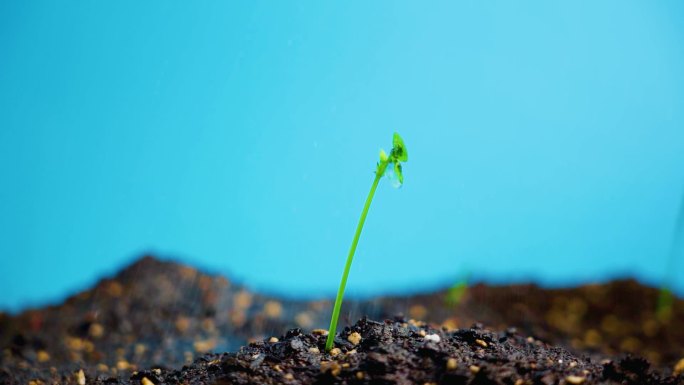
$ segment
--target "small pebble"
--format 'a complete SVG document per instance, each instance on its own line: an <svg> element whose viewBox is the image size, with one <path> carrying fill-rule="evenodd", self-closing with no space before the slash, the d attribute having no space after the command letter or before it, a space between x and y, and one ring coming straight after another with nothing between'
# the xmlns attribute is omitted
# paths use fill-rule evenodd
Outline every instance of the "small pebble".
<svg viewBox="0 0 684 385"><path fill-rule="evenodd" d="M45 362L49 360L50 360L50 355L44 350L39 350L37 353L37 360L40 362Z"/></svg>
<svg viewBox="0 0 684 385"><path fill-rule="evenodd" d="M76 381L78 385L85 385L86 383L86 378L83 370L81 368L76 374Z"/></svg>
<svg viewBox="0 0 684 385"><path fill-rule="evenodd" d="M196 341L193 343L193 347L196 352L202 353L206 353L212 350L216 347L216 341L212 339L207 339L205 340Z"/></svg>
<svg viewBox="0 0 684 385"><path fill-rule="evenodd" d="M327 331L329 330L321 329L313 329L312 332L312 334L317 335L327 336L329 332Z"/></svg>
<svg viewBox="0 0 684 385"><path fill-rule="evenodd" d="M365 373L360 371L355 373L357 374L355 375L358 380L363 380L365 376L364 374Z"/></svg>
<svg viewBox="0 0 684 385"><path fill-rule="evenodd" d="M136 343L134 347L134 354L139 356L144 354L146 350L147 349L145 344L140 343Z"/></svg>
<svg viewBox="0 0 684 385"><path fill-rule="evenodd" d="M308 312L301 312L295 316L295 321L298 326L302 328L310 328L313 324L313 320L312 315Z"/></svg>
<svg viewBox="0 0 684 385"><path fill-rule="evenodd" d="M480 345L480 346L485 348L489 346L488 345L485 341L480 339L476 339L475 342L476 344Z"/></svg>
<svg viewBox="0 0 684 385"><path fill-rule="evenodd" d="M674 367L674 371L673 373L674 375L678 375L684 373L684 358L681 358Z"/></svg>
<svg viewBox="0 0 684 385"><path fill-rule="evenodd" d="M320 352L319 348L315 347L312 347L308 349L309 352L315 354L319 354Z"/></svg>
<svg viewBox="0 0 684 385"><path fill-rule="evenodd" d="M332 356L336 356L340 354L341 353L341 349L337 348L334 348L330 350L329 354Z"/></svg>
<svg viewBox="0 0 684 385"><path fill-rule="evenodd" d="M140 382L141 382L141 385L154 385L154 383L146 377L143 377Z"/></svg>
<svg viewBox="0 0 684 385"><path fill-rule="evenodd" d="M446 366L447 370L451 371L456 369L458 365L458 363L456 359L454 358L449 358L447 361Z"/></svg>
<svg viewBox="0 0 684 385"><path fill-rule="evenodd" d="M104 328L101 324L97 323L94 323L90 325L89 329L89 333L91 337L96 338L96 339L101 337L104 333Z"/></svg>
<svg viewBox="0 0 684 385"><path fill-rule="evenodd" d="M480 367L475 365L471 365L469 368L472 373L475 374L479 372L480 371Z"/></svg>
<svg viewBox="0 0 684 385"><path fill-rule="evenodd" d="M360 342L362 338L360 334L357 332L352 332L346 339L354 345L358 345Z"/></svg>
<svg viewBox="0 0 684 385"><path fill-rule="evenodd" d="M320 369L322 373L330 372L333 376L338 376L341 372L341 367L337 362L331 361L321 361L320 365Z"/></svg>
<svg viewBox="0 0 684 385"><path fill-rule="evenodd" d="M425 335L424 338L425 340L432 341L438 343L442 340L441 339L439 335L435 334L428 334L430 335Z"/></svg>
<svg viewBox="0 0 684 385"><path fill-rule="evenodd" d="M570 384L577 385L584 383L586 379L585 377L570 375L565 378L566 382Z"/></svg>
<svg viewBox="0 0 684 385"><path fill-rule="evenodd" d="M264 312L268 318L278 318L281 316L282 312L282 306L279 302L271 300L267 301L264 305Z"/></svg>
<svg viewBox="0 0 684 385"><path fill-rule="evenodd" d="M268 342L273 343L279 342L279 339L275 337L271 337L268 341Z"/></svg>
<svg viewBox="0 0 684 385"><path fill-rule="evenodd" d="M118 370L125 370L129 369L130 365L127 361L123 360L121 360L117 362L117 366L116 364Z"/></svg>
<svg viewBox="0 0 684 385"><path fill-rule="evenodd" d="M285 379L288 380L293 380L294 378L293 374L290 373L286 373L284 376Z"/></svg>

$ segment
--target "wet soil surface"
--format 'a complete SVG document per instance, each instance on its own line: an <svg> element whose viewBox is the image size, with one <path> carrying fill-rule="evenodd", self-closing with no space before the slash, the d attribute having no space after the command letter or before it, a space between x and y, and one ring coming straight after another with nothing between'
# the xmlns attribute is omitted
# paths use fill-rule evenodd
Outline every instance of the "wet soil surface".
<svg viewBox="0 0 684 385"><path fill-rule="evenodd" d="M295 327L307 331L328 326L331 302L327 300L303 302L259 295L220 276L207 275L189 267L145 257L113 278L101 281L94 289L78 294L61 305L27 311L14 317L0 313L0 383L73 383L97 381L115 383L211 383L216 378L228 383L481 383L529 384L580 383L681 383L666 377L684 366L684 302L676 299L670 320L657 320L654 312L658 291L629 280L569 289L547 290L531 285L499 286L476 285L468 288L461 300L454 304L447 290L407 297L394 297L347 303L343 308L341 324L348 324L366 314L373 319L390 319L403 313L410 321L385 324L363 321L353 327L362 337L360 345L353 348L346 339L352 329L345 330L340 337L340 354L335 358L308 350L321 347L322 336L290 332L277 343L259 343L242 348L251 341L267 340ZM415 337L422 332L439 336L439 344ZM486 343L462 344L467 333L487 338L475 338ZM647 357L655 374L648 372L649 362L638 358L626 358L628 353ZM438 330L427 329L411 319L422 319ZM445 370L450 357L456 360L457 369ZM285 344L300 340L306 351ZM480 322L488 328L469 329L474 322ZM385 355L385 363L374 362L378 355ZM405 373L405 377L387 377L392 373ZM240 353L216 355L211 352L234 352Z"/></svg>

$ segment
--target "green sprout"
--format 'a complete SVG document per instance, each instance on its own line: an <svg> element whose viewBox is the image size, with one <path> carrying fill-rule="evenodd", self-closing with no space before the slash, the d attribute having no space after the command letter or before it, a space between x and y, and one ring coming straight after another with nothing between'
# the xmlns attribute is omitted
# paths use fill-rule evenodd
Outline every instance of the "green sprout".
<svg viewBox="0 0 684 385"><path fill-rule="evenodd" d="M468 287L469 278L469 274L467 274L459 280L454 283L447 291L445 298L445 304L450 307L455 307L459 305L463 299L467 291Z"/></svg>
<svg viewBox="0 0 684 385"><path fill-rule="evenodd" d="M398 187L403 184L403 178L401 162L406 162L408 159L408 153L402 139L398 133L394 133L393 140L393 146L389 156L384 150L380 150L379 159L376 167L375 178L365 202L347 258L339 288L337 294L331 318L328 337L326 341L325 350L329 351L333 348L336 331L346 284L352 263L353 258L365 220L380 179L389 171L389 176L396 178L395 186Z"/></svg>
<svg viewBox="0 0 684 385"><path fill-rule="evenodd" d="M667 263L665 276L659 292L656 311L656 316L661 322L665 323L669 322L672 316L675 297L673 292L676 270L676 263L680 255L684 250L684 195L682 195L682 199L680 204L679 211L675 227Z"/></svg>

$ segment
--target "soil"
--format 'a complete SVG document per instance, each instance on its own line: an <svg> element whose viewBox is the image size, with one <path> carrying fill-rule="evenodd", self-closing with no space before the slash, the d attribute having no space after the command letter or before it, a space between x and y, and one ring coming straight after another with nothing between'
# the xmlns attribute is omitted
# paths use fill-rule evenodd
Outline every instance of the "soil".
<svg viewBox="0 0 684 385"><path fill-rule="evenodd" d="M627 383L662 384L683 383L681 378L668 377L678 363L684 368L684 302L676 299L671 319L665 323L653 317L658 291L629 280L569 289L545 290L532 285L497 286L472 285L458 304L448 303L447 291L404 297L380 298L368 301L351 301L343 307L343 325L365 314L374 319L391 318L404 312L409 319L382 323L365 320L342 332L338 342L341 353L334 357L308 350L323 347L323 335L291 331L272 343L267 341L287 330L325 328L329 319L330 301L297 301L260 295L219 276L203 274L189 267L145 257L112 278L103 280L96 287L68 299L64 304L27 311L15 316L0 313L0 383L23 384L80 383L145 383L190 383L418 383L500 383L504 384ZM356 347L345 339L353 330L361 334L361 343ZM439 344L423 339L422 333L439 335ZM446 365L452 357L458 367L447 371ZM625 355L631 352L648 358L652 366L644 359ZM470 328L476 320L487 326ZM424 319L429 326L410 319Z"/></svg>

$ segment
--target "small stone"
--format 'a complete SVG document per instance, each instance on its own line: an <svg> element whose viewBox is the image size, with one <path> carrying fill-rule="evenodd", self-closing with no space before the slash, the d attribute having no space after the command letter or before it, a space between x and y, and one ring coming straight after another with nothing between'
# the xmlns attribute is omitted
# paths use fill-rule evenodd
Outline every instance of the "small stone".
<svg viewBox="0 0 684 385"><path fill-rule="evenodd" d="M455 370L458 366L458 363L456 359L454 358L449 358L447 361L446 366L447 370L451 371Z"/></svg>
<svg viewBox="0 0 684 385"><path fill-rule="evenodd" d="M126 360L119 360L116 365L117 369L122 371L125 370L129 369L130 365Z"/></svg>
<svg viewBox="0 0 684 385"><path fill-rule="evenodd" d="M101 324L97 323L92 323L89 328L89 332L90 336L96 339L101 337L104 333L104 328Z"/></svg>
<svg viewBox="0 0 684 385"><path fill-rule="evenodd" d="M423 305L417 304L418 305L414 305L409 308L409 316L414 319L424 319L427 313L427 309Z"/></svg>
<svg viewBox="0 0 684 385"><path fill-rule="evenodd" d="M329 354L332 356L336 356L340 354L341 354L341 349L337 348L334 348L330 350Z"/></svg>
<svg viewBox="0 0 684 385"><path fill-rule="evenodd" d="M565 378L566 382L573 385L578 385L584 383L586 379L585 377L570 375Z"/></svg>
<svg viewBox="0 0 684 385"><path fill-rule="evenodd" d="M267 301L264 305L264 312L268 318L270 318L275 319L280 317L282 313L282 304L276 301L270 300L271 301Z"/></svg>
<svg viewBox="0 0 684 385"><path fill-rule="evenodd" d="M328 373L328 372L334 376L340 375L341 371L341 367L337 362L331 361L321 361L320 365L320 369L322 373Z"/></svg>
<svg viewBox="0 0 684 385"><path fill-rule="evenodd" d="M201 353L206 353L212 350L216 347L216 341L212 339L205 339L207 340L202 340L196 341L193 343L193 347L196 352Z"/></svg>
<svg viewBox="0 0 684 385"><path fill-rule="evenodd" d="M358 372L356 372L355 377L359 380L363 380L365 376L364 372L360 371Z"/></svg>
<svg viewBox="0 0 684 385"><path fill-rule="evenodd" d="M141 343L136 343L134 347L134 353L139 356L144 354L146 350L146 345Z"/></svg>
<svg viewBox="0 0 684 385"><path fill-rule="evenodd" d="M244 310L250 307L252 303L252 294L244 290L243 290L233 295L234 306L239 309Z"/></svg>
<svg viewBox="0 0 684 385"><path fill-rule="evenodd" d="M428 334L430 335L425 335L424 338L425 340L434 342L439 343L441 340L440 336L436 334Z"/></svg>
<svg viewBox="0 0 684 385"><path fill-rule="evenodd" d="M357 332L352 332L346 339L354 345L358 345L360 342L362 338L360 334Z"/></svg>
<svg viewBox="0 0 684 385"><path fill-rule="evenodd" d="M190 326L190 320L188 317L180 316L176 319L175 325L176 329L181 333L183 333L187 331Z"/></svg>
<svg viewBox="0 0 684 385"><path fill-rule="evenodd" d="M313 325L313 319L312 315L308 312L301 312L295 316L295 321L298 326L302 328L308 329L309 328Z"/></svg>
<svg viewBox="0 0 684 385"><path fill-rule="evenodd" d="M327 331L329 330L321 329L313 329L312 332L312 334L317 335L327 336L329 332Z"/></svg>
<svg viewBox="0 0 684 385"><path fill-rule="evenodd" d="M271 337L268 341L270 343L275 343L279 342L279 339L275 337Z"/></svg>
<svg viewBox="0 0 684 385"><path fill-rule="evenodd" d="M319 348L315 347L312 347L308 349L309 352L315 354L319 354L320 352Z"/></svg>
<svg viewBox="0 0 684 385"><path fill-rule="evenodd" d="M282 372L282 367L281 369L280 365L276 364L274 367L274 371L275 370L278 372Z"/></svg>
<svg viewBox="0 0 684 385"><path fill-rule="evenodd" d="M76 374L76 381L78 385L85 385L86 383L86 378L83 370L81 368Z"/></svg>
<svg viewBox="0 0 684 385"><path fill-rule="evenodd" d="M426 336L426 332L423 330L421 330L417 333L421 336L424 337Z"/></svg>
<svg viewBox="0 0 684 385"><path fill-rule="evenodd" d="M111 281L107 287L106 289L107 293L108 294L113 297L119 297L122 295L123 291L123 287L120 283L113 281Z"/></svg>
<svg viewBox="0 0 684 385"><path fill-rule="evenodd" d="M351 350L347 352L346 351L346 355L353 355L357 353L357 350L355 349L353 349Z"/></svg>
<svg viewBox="0 0 684 385"><path fill-rule="evenodd" d="M471 365L469 368L470 371L474 374L478 373L480 371L480 367L475 365Z"/></svg>
<svg viewBox="0 0 684 385"><path fill-rule="evenodd" d="M141 382L141 385L154 385L154 383L146 377L143 377L140 382Z"/></svg>
<svg viewBox="0 0 684 385"><path fill-rule="evenodd" d="M290 373L286 373L284 376L285 379L288 380L293 380L294 378L293 374Z"/></svg>
<svg viewBox="0 0 684 385"><path fill-rule="evenodd" d="M50 360L50 355L44 350L39 350L37 353L37 360L40 362L45 362L49 360Z"/></svg>
<svg viewBox="0 0 684 385"><path fill-rule="evenodd" d="M152 372L158 376L160 376L162 373L161 369L157 368L153 368L155 369L152 369ZM218 360L216 360L216 363L218 363Z"/></svg>
<svg viewBox="0 0 684 385"><path fill-rule="evenodd" d="M684 373L684 358L681 358L674 367L674 375L678 375Z"/></svg>
<svg viewBox="0 0 684 385"><path fill-rule="evenodd" d="M100 363L96 365L98 366L96 367L99 372L107 372L109 371L109 367L105 364L104 363Z"/></svg>
<svg viewBox="0 0 684 385"><path fill-rule="evenodd" d="M475 342L478 346L479 345L484 348L488 347L488 345L484 340L480 339L476 339Z"/></svg>

